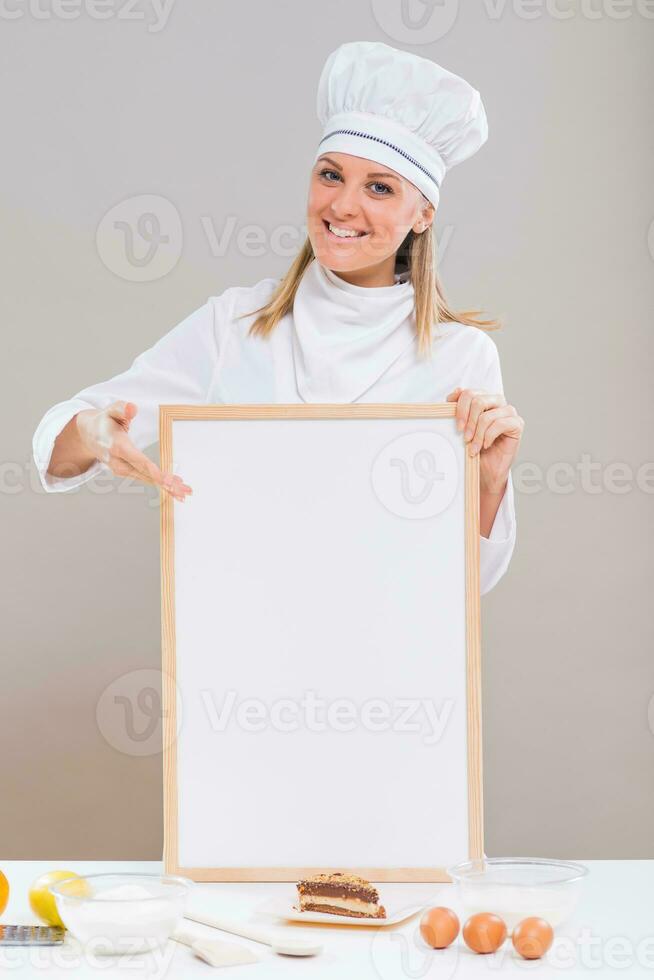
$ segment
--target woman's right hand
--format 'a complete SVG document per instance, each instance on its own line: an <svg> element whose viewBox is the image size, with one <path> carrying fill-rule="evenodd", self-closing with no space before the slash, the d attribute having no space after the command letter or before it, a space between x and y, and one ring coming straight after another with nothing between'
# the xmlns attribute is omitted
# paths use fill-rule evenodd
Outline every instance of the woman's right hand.
<svg viewBox="0 0 654 980"><path fill-rule="evenodd" d="M128 435L130 424L139 409L134 402L117 401L102 409L89 409L80 411L76 416L77 432L84 448L89 454L103 462L115 475L132 477L146 483L158 486L177 500L184 501L187 495L193 492L190 486L186 485L179 476L164 472L153 462L133 445Z"/></svg>

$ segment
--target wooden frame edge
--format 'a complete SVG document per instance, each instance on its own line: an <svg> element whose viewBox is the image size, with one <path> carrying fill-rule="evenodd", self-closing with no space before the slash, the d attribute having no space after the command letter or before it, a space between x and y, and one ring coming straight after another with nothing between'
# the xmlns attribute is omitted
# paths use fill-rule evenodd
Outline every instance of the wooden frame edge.
<svg viewBox="0 0 654 980"><path fill-rule="evenodd" d="M174 585L174 523L173 500L170 494L160 491L161 629L162 659L162 730L163 802L164 872L170 874L177 873L178 863L177 741L176 660ZM165 406L161 406L159 415L160 465L162 470L169 471L172 466L172 422L175 414Z"/></svg>
<svg viewBox="0 0 654 980"><path fill-rule="evenodd" d="M464 445L465 461L465 494L466 610L467 707L468 814L469 818L469 859L483 859L483 796L481 668L480 551L479 455L471 456Z"/></svg>
<svg viewBox="0 0 654 980"><path fill-rule="evenodd" d="M163 751L164 867L166 873L184 875L197 882L276 881L295 881L300 877L332 870L321 866L287 868L183 868L178 863L178 835L176 673L174 587L174 519L173 500L168 493L160 493ZM483 858L483 786L481 708L481 655L479 455L470 456L465 445L464 490L467 732L468 802L468 846L470 859ZM161 405L159 416L160 452L161 469L172 470L172 422L188 420L292 418L446 418L455 416L456 405L443 403L379 403L355 404L305 404ZM451 882L444 867L428 868L342 868L377 882Z"/></svg>

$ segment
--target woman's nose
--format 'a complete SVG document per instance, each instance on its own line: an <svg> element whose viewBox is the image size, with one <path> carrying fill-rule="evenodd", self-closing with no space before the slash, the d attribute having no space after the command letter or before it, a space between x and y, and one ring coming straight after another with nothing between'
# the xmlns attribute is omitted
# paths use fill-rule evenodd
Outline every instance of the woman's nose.
<svg viewBox="0 0 654 980"><path fill-rule="evenodd" d="M332 210L335 216L340 218L351 217L359 212L359 207L355 192L349 192L344 190L337 195L332 201Z"/></svg>

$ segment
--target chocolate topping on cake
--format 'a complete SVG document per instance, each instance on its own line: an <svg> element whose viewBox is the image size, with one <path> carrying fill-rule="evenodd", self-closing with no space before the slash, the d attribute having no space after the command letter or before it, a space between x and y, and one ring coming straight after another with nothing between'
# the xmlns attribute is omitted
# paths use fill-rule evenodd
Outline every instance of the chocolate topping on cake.
<svg viewBox="0 0 654 980"><path fill-rule="evenodd" d="M301 879L297 884L301 908L307 910L329 911L335 914L370 917L385 917L384 907L378 905L379 895L377 890L370 882L358 875L347 872L324 873L323 872ZM361 910L356 907L356 902L361 902Z"/></svg>

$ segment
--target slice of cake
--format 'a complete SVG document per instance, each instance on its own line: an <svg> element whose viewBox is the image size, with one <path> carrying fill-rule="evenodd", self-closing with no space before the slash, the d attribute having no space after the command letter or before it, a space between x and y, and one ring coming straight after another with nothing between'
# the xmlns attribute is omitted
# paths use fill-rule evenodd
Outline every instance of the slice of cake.
<svg viewBox="0 0 654 980"><path fill-rule="evenodd" d="M379 895L377 889L364 878L350 873L337 872L333 873L320 873L301 880L297 883L300 911L316 911L353 917L386 918L385 908L379 904Z"/></svg>

